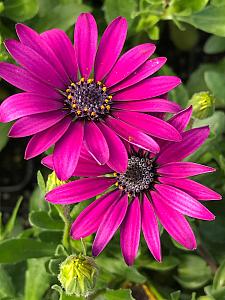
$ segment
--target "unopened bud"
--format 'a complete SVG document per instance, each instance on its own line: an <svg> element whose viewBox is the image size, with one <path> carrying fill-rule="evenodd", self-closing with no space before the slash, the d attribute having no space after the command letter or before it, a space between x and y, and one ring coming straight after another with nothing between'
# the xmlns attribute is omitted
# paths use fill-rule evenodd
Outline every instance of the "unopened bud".
<svg viewBox="0 0 225 300"><path fill-rule="evenodd" d="M46 191L48 192L55 188L55 187L60 186L66 183L66 181L62 181L57 178L59 177L57 177L55 172L53 171L52 173L48 175L48 177L46 185Z"/></svg>
<svg viewBox="0 0 225 300"><path fill-rule="evenodd" d="M86 297L94 292L95 282L96 284L96 279L98 275L98 268L93 258L80 254L78 255L72 255L66 258L66 259L60 266L60 273L58 276L58 278L67 295L75 295L78 297Z"/></svg>
<svg viewBox="0 0 225 300"><path fill-rule="evenodd" d="M215 99L213 95L209 92L208 91L204 91L204 92L195 93L189 101L188 105L192 105L193 109L193 116L198 119L204 119L211 116L213 114L215 105Z"/></svg>

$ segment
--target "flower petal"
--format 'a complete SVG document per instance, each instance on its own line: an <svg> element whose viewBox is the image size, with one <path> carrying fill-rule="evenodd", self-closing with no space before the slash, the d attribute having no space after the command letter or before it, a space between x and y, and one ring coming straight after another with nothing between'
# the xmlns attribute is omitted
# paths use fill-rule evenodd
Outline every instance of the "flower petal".
<svg viewBox="0 0 225 300"><path fill-rule="evenodd" d="M161 151L159 156L157 159L157 163L159 164L163 164L174 161L179 161L183 159L194 152L204 143L207 138L209 134L209 128L207 125L206 127L196 128L187 131L182 134L182 141L180 142L175 143L171 143L165 146Z"/></svg>
<svg viewBox="0 0 225 300"><path fill-rule="evenodd" d="M210 172L214 172L216 170L215 169L210 167L195 163L189 162L171 162L173 163L168 163L161 166L157 169L157 173L164 176L168 177L177 178L184 178Z"/></svg>
<svg viewBox="0 0 225 300"><path fill-rule="evenodd" d="M54 66L54 69L60 77L65 83L69 83L67 74L61 63L61 60L58 59L50 45L50 46L44 41L38 33L31 28L27 26L24 24L16 24L16 31L21 43L33 50L37 53L52 65Z"/></svg>
<svg viewBox="0 0 225 300"><path fill-rule="evenodd" d="M109 158L109 148L106 140L102 132L101 131L95 123L91 121L92 122L86 122L85 124L84 137L84 142L86 147L89 152L99 164L104 164L108 162Z"/></svg>
<svg viewBox="0 0 225 300"><path fill-rule="evenodd" d="M61 95L55 90L50 86L44 83L39 80L29 72L26 70L22 68L12 64L5 62L0 62L0 77L1 77L8 82L16 87L20 89L28 92L32 92L49 97L56 99L60 99Z"/></svg>
<svg viewBox="0 0 225 300"><path fill-rule="evenodd" d="M129 205L124 219L121 225L120 230L120 240L121 248L124 259L128 266L133 264L137 254L139 245L140 238L141 224L141 216L140 205L138 197L136 197Z"/></svg>
<svg viewBox="0 0 225 300"><path fill-rule="evenodd" d="M161 261L161 250L160 237L157 219L153 208L152 205L145 195L144 196L141 209L142 221L142 228L143 234L149 249L154 257L157 261Z"/></svg>
<svg viewBox="0 0 225 300"><path fill-rule="evenodd" d="M73 239L79 239L84 238L95 232L96 232L104 217L107 211L114 202L119 199L121 193L118 189L114 191L106 194L99 198L94 201L83 210L76 219L73 223L71 229L71 235Z"/></svg>
<svg viewBox="0 0 225 300"><path fill-rule="evenodd" d="M158 217L162 225L165 229L173 238L175 240L186 248L192 250L196 249L197 246L195 237L190 225L189 224L183 215L167 206L164 202L159 194L153 191L152 190L151 194L154 205L155 210Z"/></svg>
<svg viewBox="0 0 225 300"><path fill-rule="evenodd" d="M188 124L190 120L192 113L192 108L191 106L179 112L171 118L168 121L168 123L172 125L174 127L180 132L183 132L186 127Z"/></svg>
<svg viewBox="0 0 225 300"><path fill-rule="evenodd" d="M127 23L126 18L118 17L112 21L108 26L102 36L95 59L95 63L94 67L95 71L95 81L101 81L110 71L117 60L121 52L126 38L127 30Z"/></svg>
<svg viewBox="0 0 225 300"><path fill-rule="evenodd" d="M112 205L108 210L105 215L97 231L93 244L92 252L93 256L97 256L105 247L111 239L116 231L118 229L124 218L127 210L128 204L128 197L126 193L125 195L115 202Z"/></svg>
<svg viewBox="0 0 225 300"><path fill-rule="evenodd" d="M6 42L5 40L5 45L8 51L11 55L19 64L23 66L33 74L43 81L55 87L56 88L64 89L66 87L65 86L62 80L51 64L35 51L32 49L17 41L13 40L7 40Z"/></svg>
<svg viewBox="0 0 225 300"><path fill-rule="evenodd" d="M62 30L58 29L54 29L43 32L41 35L42 38L48 46L50 48L54 51L55 54L62 64L67 74L71 81L76 82L78 78L78 68L76 56L75 51L71 42L69 38L66 33Z"/></svg>
<svg viewBox="0 0 225 300"><path fill-rule="evenodd" d="M206 220L214 220L215 216L206 208L196 200L188 194L183 191L171 186L164 184L157 184L156 183L155 188L161 196L162 201L167 205L181 213L188 216L199 219Z"/></svg>
<svg viewBox="0 0 225 300"><path fill-rule="evenodd" d="M97 25L93 16L89 13L81 13L78 18L75 26L74 37L74 41L80 73L86 80L90 76L93 66L96 53L98 36L98 32Z"/></svg>
<svg viewBox="0 0 225 300"><path fill-rule="evenodd" d="M139 147L154 153L158 153L159 151L159 147L158 145L152 138L141 131L130 125L120 120L110 117L108 117L105 121L106 124L111 128L121 137L130 143L135 145Z"/></svg>
<svg viewBox="0 0 225 300"><path fill-rule="evenodd" d="M107 163L110 168L115 171L119 173L122 173L126 171L128 163L128 156L127 151L123 143L120 138L116 135L114 131L112 130L102 122L101 122L97 124L106 139L109 149L109 159Z"/></svg>
<svg viewBox="0 0 225 300"><path fill-rule="evenodd" d="M67 131L63 136L56 144L54 149L53 156L54 169L57 175L60 180L67 180L72 176L77 165L80 154L81 148L83 142L84 130L84 125L82 121L77 121L71 123Z"/></svg>
<svg viewBox="0 0 225 300"><path fill-rule="evenodd" d="M56 188L46 194L46 200L52 203L57 204L67 204L78 203L85 200L89 199L97 195L102 193L111 186L115 183L115 179L109 178L98 177L94 178L86 178L70 182Z"/></svg>
<svg viewBox="0 0 225 300"><path fill-rule="evenodd" d="M174 141L179 141L181 140L181 136L179 132L172 126L166 122L159 118L149 115L141 113L135 112L126 111L126 113L118 111L114 112L113 111L113 116L120 120L121 120L129 124L135 125L137 128L150 135L152 135L159 138Z"/></svg>
<svg viewBox="0 0 225 300"><path fill-rule="evenodd" d="M121 56L112 69L105 81L105 86L110 87L123 80L130 75L140 66L154 53L155 49L156 48L154 44L146 43L147 44L142 44L135 47L131 49Z"/></svg>
<svg viewBox="0 0 225 300"><path fill-rule="evenodd" d="M43 113L41 113L24 117L15 122L11 128L9 132L9 136L12 137L23 137L32 135L44 130L52 126L61 120L65 117L65 115L61 110L58 110L54 111L50 111Z"/></svg>
<svg viewBox="0 0 225 300"><path fill-rule="evenodd" d="M193 181L189 179L178 179L162 177L159 177L159 181L162 183L176 187L186 192L192 196L194 198L198 200L221 200L222 196L216 192L201 184L197 182Z"/></svg>
<svg viewBox="0 0 225 300"><path fill-rule="evenodd" d="M157 71L165 64L166 60L166 58L164 57L159 57L147 61L141 66L132 74L121 82L120 82L114 86L109 89L110 93L114 93L118 91L133 85L139 82L148 77Z"/></svg>
<svg viewBox="0 0 225 300"><path fill-rule="evenodd" d="M25 159L29 159L34 157L42 153L47 150L56 142L61 138L68 128L71 122L71 118L65 118L59 122L51 127L41 132L34 135L30 140L26 148L25 155Z"/></svg>
<svg viewBox="0 0 225 300"><path fill-rule="evenodd" d="M176 103L168 100L162 99L146 99L148 100L130 101L125 101L121 102L117 101L114 103L114 107L117 109L125 110L129 111L148 112L164 112L175 113L179 111L180 110L180 106Z"/></svg>
<svg viewBox="0 0 225 300"><path fill-rule="evenodd" d="M158 96L166 93L173 89L181 83L181 81L178 77L172 76L157 76L159 77L155 77L143 80L143 81L116 93L113 97L113 100L138 100L150 98Z"/></svg>
<svg viewBox="0 0 225 300"><path fill-rule="evenodd" d="M5 100L3 102L0 107L0 116L1 122L9 122L16 119L26 116L30 115L52 111L60 109L63 107L63 103L59 101L49 98L44 97L36 94L26 92L24 93L16 94L9 97Z"/></svg>

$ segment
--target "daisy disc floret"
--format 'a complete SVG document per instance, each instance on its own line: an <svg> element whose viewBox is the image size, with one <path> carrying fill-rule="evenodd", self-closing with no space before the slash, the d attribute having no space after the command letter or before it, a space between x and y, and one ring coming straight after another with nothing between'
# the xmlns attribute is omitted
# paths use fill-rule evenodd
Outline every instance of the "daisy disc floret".
<svg viewBox="0 0 225 300"><path fill-rule="evenodd" d="M182 141L178 142L164 141L160 142L161 151L157 154L127 144L128 152L128 166L124 172L117 172L108 166L99 166L87 152L84 148L76 169L73 175L83 177L78 180L66 184L53 190L46 195L47 201L56 204L71 204L80 202L100 194L105 193L84 209L74 222L71 229L71 234L74 239L83 238L91 234L96 233L93 245L93 255L97 256L106 246L118 229L120 230L121 249L125 260L128 265L132 265L136 257L139 245L141 229L149 249L156 260L161 261L161 250L158 223L159 221L171 237L186 248L192 250L196 248L196 240L192 229L185 216L203 220L214 220L214 216L207 208L202 205L200 201L217 200L222 199L219 194L201 184L194 181L188 177L205 173L214 172L214 168L182 160L194 152L202 145L209 135L209 127L195 128L185 131L191 115L191 107L170 118L167 122L176 127L182 136ZM47 167L54 168L52 156L48 156L42 161Z"/></svg>
<svg viewBox="0 0 225 300"><path fill-rule="evenodd" d="M11 96L4 101L0 107L0 122L8 122L16 120L9 133L11 137L19 137L32 136L25 151L25 158L29 159L42 153L54 145L53 160L55 172L60 180L66 180L71 177L78 163L83 146L99 164L106 164L111 167L117 172L123 172L127 169L128 157L123 141L130 143L153 153L158 153L160 149L158 139L177 141L181 139L180 133L171 125L153 113L177 113L180 109L179 105L166 99L165 94L180 84L180 79L174 76L162 76L150 77L166 63L166 57L160 57L149 59L155 50L155 45L147 43L136 46L121 55L127 32L127 22L125 18L119 17L112 21L105 30L98 46L98 32L95 20L91 14L83 13L78 17L74 32L74 46L64 31L57 29L48 30L40 34L23 24L17 24L16 29L19 40L8 40L4 43L8 51L19 65L15 65L4 62L0 62L0 76L7 81L25 92Z"/></svg>

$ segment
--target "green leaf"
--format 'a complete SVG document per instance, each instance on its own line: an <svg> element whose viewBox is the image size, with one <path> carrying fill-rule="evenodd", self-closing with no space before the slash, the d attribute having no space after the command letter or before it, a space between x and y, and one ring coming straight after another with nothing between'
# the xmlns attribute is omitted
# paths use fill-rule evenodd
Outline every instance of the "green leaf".
<svg viewBox="0 0 225 300"><path fill-rule="evenodd" d="M210 5L201 11L193 14L189 16L180 16L176 18L180 21L182 21L188 23L201 30L221 36L225 36L225 24L224 20L225 12L225 6L217 7Z"/></svg>
<svg viewBox="0 0 225 300"><path fill-rule="evenodd" d="M40 32L42 32L49 29L55 28L59 28L65 31L68 30L70 26L74 25L75 22L77 18L80 13L89 11L91 9L86 5L81 4L77 4L73 3L75 4L70 4L66 5L60 4L56 6L51 9L51 13L47 12L44 16L37 18L37 17L33 19L31 25L32 23L33 28Z"/></svg>
<svg viewBox="0 0 225 300"><path fill-rule="evenodd" d="M224 51L225 51L225 38L223 37L215 36L211 36L206 42L204 46L204 52L208 54L215 54L220 53Z"/></svg>
<svg viewBox="0 0 225 300"><path fill-rule="evenodd" d="M47 211L49 210L49 206L47 202L48 201L45 201L43 194L40 190L41 189L37 186L34 190L30 198L29 205L29 211L38 211L42 210L43 211Z"/></svg>
<svg viewBox="0 0 225 300"><path fill-rule="evenodd" d="M225 260L220 266L218 270L217 270L214 278L213 281L212 289L215 290L216 290L222 287L225 287Z"/></svg>
<svg viewBox="0 0 225 300"><path fill-rule="evenodd" d="M41 241L50 243L59 244L61 242L62 238L62 231L61 231L44 230L40 232L38 236Z"/></svg>
<svg viewBox="0 0 225 300"><path fill-rule="evenodd" d="M55 285L52 286L52 289L56 290L59 294L60 296L59 300L83 300L83 296L82 298L74 296L70 296L65 294L61 287L55 284Z"/></svg>
<svg viewBox="0 0 225 300"><path fill-rule="evenodd" d="M145 265L144 267L154 270L159 271L168 271L174 269L179 263L179 259L175 258L177 257L169 256L164 256L163 261L159 263L160 262L155 261L155 260Z"/></svg>
<svg viewBox="0 0 225 300"><path fill-rule="evenodd" d="M39 187L42 194L45 195L46 191L46 186L45 181L42 174L40 170L37 172L37 182Z"/></svg>
<svg viewBox="0 0 225 300"><path fill-rule="evenodd" d="M171 300L179 300L181 295L181 291L176 291L170 294Z"/></svg>
<svg viewBox="0 0 225 300"><path fill-rule="evenodd" d="M127 300L134 300L134 298L133 298L130 290L120 289L118 290L110 290L106 291L106 293L104 295L105 300L122 300L120 299Z"/></svg>
<svg viewBox="0 0 225 300"><path fill-rule="evenodd" d="M17 202L9 219L5 227L5 228L2 239L3 239L7 237L9 237L9 236L14 228L15 223L17 214L20 206L23 199L23 197L20 197Z"/></svg>
<svg viewBox="0 0 225 300"><path fill-rule="evenodd" d="M128 0L124 1L116 0L105 0L104 5L105 16L106 20L108 23L118 16L122 16L126 18L129 23L132 21L131 18L132 13L136 10L137 4L135 0Z"/></svg>
<svg viewBox="0 0 225 300"><path fill-rule="evenodd" d="M8 141L8 132L11 126L11 123L0 123L0 151L5 147Z"/></svg>
<svg viewBox="0 0 225 300"><path fill-rule="evenodd" d="M224 103L225 103L225 78L224 73L220 72L212 71L207 71L209 72L205 72L205 81L208 87L212 92L216 98L220 100Z"/></svg>
<svg viewBox="0 0 225 300"><path fill-rule="evenodd" d="M4 7L5 7L4 11L4 15L9 18L13 20L13 21L20 22L31 19L32 18L37 14L39 7L38 0L5 0L4 3Z"/></svg>
<svg viewBox="0 0 225 300"><path fill-rule="evenodd" d="M54 220L54 219L50 217L48 213L45 211L34 211L30 213L29 217L29 221L31 225L42 229L58 231L59 230L63 230L64 226L64 225L61 219Z"/></svg>
<svg viewBox="0 0 225 300"><path fill-rule="evenodd" d="M170 4L169 11L174 14L185 15L189 15L195 12L201 11L206 5L209 1L210 0L172 0Z"/></svg>
<svg viewBox="0 0 225 300"><path fill-rule="evenodd" d="M49 287L51 276L46 272L45 265L47 259L46 258L43 258L39 259L29 259L27 263L28 266L26 272L25 291L24 300L42 300L44 295L46 291Z"/></svg>
<svg viewBox="0 0 225 300"><path fill-rule="evenodd" d="M223 133L225 130L225 113L221 111L215 111L213 115L211 117L200 120L201 119L195 119L194 124L193 122L193 127L198 127L205 126L209 125L211 133L213 133L215 136L223 134Z"/></svg>
<svg viewBox="0 0 225 300"><path fill-rule="evenodd" d="M174 277L179 283L182 287L189 289L197 289L205 285L211 278L211 271L204 260L202 258L195 255L183 255L180 257L181 261L178 267L178 275Z"/></svg>
<svg viewBox="0 0 225 300"><path fill-rule="evenodd" d="M54 253L55 249L55 245L54 245L50 243L46 243L31 239L18 239L14 238L9 240L1 241L0 244L0 263L14 263L25 260L29 258L34 258L52 256Z"/></svg>
<svg viewBox="0 0 225 300"><path fill-rule="evenodd" d="M0 265L0 283L1 281L0 290L0 299L2 299L6 297L15 297L15 291L11 278L6 271L2 265Z"/></svg>
<svg viewBox="0 0 225 300"><path fill-rule="evenodd" d="M211 4L218 7L223 6L225 5L225 0L211 0Z"/></svg>

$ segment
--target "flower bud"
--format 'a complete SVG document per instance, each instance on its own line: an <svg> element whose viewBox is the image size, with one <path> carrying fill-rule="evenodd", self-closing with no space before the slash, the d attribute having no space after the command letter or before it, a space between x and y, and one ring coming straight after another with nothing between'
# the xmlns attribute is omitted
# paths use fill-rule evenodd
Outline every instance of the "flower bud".
<svg viewBox="0 0 225 300"><path fill-rule="evenodd" d="M189 105L192 105L193 109L193 116L198 119L203 119L211 116L213 113L214 112L215 100L214 96L209 92L207 91L202 91L204 92L195 93L189 101Z"/></svg>
<svg viewBox="0 0 225 300"><path fill-rule="evenodd" d="M57 174L53 171L52 173L48 175L48 177L46 185L46 191L48 192L55 188L55 187L60 186L66 183L66 181L60 181L56 175Z"/></svg>
<svg viewBox="0 0 225 300"><path fill-rule="evenodd" d="M95 286L96 279L98 275L98 268L93 258L80 254L78 255L72 255L66 258L66 259L60 266L60 272L58 278L67 295L75 295L78 297L86 297L92 293Z"/></svg>

